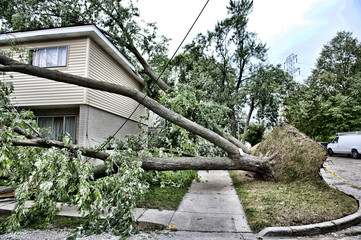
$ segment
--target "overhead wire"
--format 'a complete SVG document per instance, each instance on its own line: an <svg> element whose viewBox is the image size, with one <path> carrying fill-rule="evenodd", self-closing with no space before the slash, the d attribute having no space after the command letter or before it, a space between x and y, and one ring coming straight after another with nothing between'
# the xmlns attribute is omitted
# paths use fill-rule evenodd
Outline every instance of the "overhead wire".
<svg viewBox="0 0 361 240"><path fill-rule="evenodd" d="M207 1L200 12L185 36L170 59L169 59L167 63L164 67L162 71L158 77L157 76L156 82L158 82L161 77L164 73L167 68L181 47L191 31L200 17L204 10L208 4L210 0L207 0ZM148 94L145 94L144 96L129 116L115 132L103 145L101 148L107 145L125 125L131 118L140 106L144 101Z"/></svg>

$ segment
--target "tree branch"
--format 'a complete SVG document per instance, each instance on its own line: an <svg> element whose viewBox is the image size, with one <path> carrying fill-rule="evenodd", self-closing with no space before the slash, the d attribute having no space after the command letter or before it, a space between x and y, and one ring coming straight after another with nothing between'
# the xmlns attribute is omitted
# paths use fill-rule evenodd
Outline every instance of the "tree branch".
<svg viewBox="0 0 361 240"><path fill-rule="evenodd" d="M0 190L0 195L3 194L10 193L14 192L17 188L17 186L12 186L10 187L1 187Z"/></svg>
<svg viewBox="0 0 361 240"><path fill-rule="evenodd" d="M236 138L232 136L222 132L221 130L216 127L213 128L213 129L215 133L216 133L225 138L239 148L241 148L245 153L250 154L251 152L243 143Z"/></svg>
<svg viewBox="0 0 361 240"><path fill-rule="evenodd" d="M161 79L153 71L146 61L135 46L132 38L128 32L122 21L122 20L118 11L118 9L116 10L117 14L117 16L115 16L104 8L100 2L96 5L103 10L109 16L116 22L118 23L118 25L122 31L128 42L125 46L137 59L144 69L146 74L152 79L152 81L156 83L164 92L168 90L169 86Z"/></svg>
<svg viewBox="0 0 361 240"><path fill-rule="evenodd" d="M110 154L96 150L97 149L92 149L80 147L77 146L72 144L66 144L60 141L53 140L42 138L35 138L31 139L23 139L25 140L14 139L12 140L13 146L29 146L36 147L49 148L54 147L59 148L63 148L67 149L71 151L75 151L80 150L82 153L82 155L92 158L96 158L99 159L104 160L110 156Z"/></svg>

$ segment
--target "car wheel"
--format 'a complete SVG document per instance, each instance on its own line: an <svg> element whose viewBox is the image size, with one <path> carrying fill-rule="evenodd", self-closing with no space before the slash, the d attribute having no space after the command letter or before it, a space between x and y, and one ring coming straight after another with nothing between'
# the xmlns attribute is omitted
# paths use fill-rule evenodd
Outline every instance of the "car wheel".
<svg viewBox="0 0 361 240"><path fill-rule="evenodd" d="M327 151L329 156L332 156L333 154L333 152L331 148L330 147Z"/></svg>
<svg viewBox="0 0 361 240"><path fill-rule="evenodd" d="M352 152L352 157L355 159L359 159L360 157L360 155L356 149L353 149Z"/></svg>

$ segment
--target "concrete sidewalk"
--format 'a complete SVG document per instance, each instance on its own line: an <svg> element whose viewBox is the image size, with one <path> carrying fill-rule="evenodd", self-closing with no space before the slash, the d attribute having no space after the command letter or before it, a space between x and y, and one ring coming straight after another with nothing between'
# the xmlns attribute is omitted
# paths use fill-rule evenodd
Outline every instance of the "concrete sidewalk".
<svg viewBox="0 0 361 240"><path fill-rule="evenodd" d="M177 230L196 231L219 232L251 232L251 230L247 223L246 217L240 201L231 181L228 171L200 171L199 174L202 182L193 182L188 192L183 199L179 207L170 221L170 225L175 225Z"/></svg>

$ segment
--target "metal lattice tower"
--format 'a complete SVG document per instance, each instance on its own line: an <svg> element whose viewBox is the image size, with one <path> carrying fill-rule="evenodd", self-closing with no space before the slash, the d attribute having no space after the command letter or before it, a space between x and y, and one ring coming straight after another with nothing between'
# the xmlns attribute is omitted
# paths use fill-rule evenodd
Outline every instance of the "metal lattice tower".
<svg viewBox="0 0 361 240"><path fill-rule="evenodd" d="M287 57L285 62L284 65L285 70L292 76L294 76L294 75L298 70L300 75L300 68L296 68L295 65L296 62L297 64L297 55L296 55L293 53Z"/></svg>

